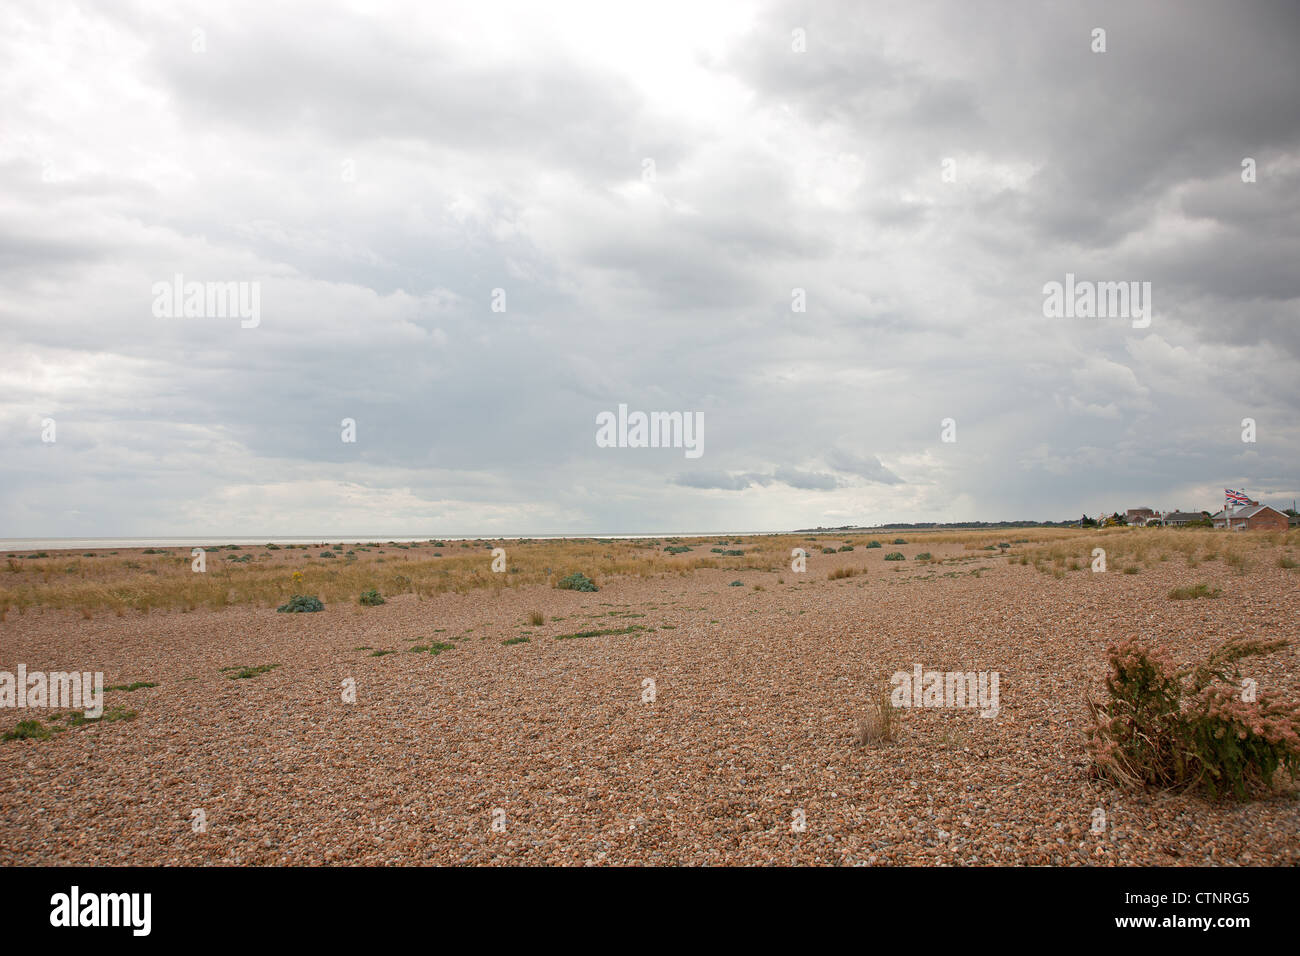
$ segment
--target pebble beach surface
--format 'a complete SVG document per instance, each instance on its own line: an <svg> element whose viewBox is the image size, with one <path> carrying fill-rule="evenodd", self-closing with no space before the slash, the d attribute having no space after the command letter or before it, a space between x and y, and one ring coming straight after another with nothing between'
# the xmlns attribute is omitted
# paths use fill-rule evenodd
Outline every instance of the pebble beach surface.
<svg viewBox="0 0 1300 956"><path fill-rule="evenodd" d="M539 585L393 597L377 608L334 601L318 614L283 614L261 607L82 614L72 610L10 609L0 627L0 670L102 670L107 685L157 684L105 695L137 716L0 744L0 864L279 865L338 864L1294 865L1300 862L1300 803L1288 789L1249 803L1213 802L1197 795L1128 794L1088 775L1085 695L1102 693L1106 647L1132 634L1159 644L1187 664L1234 636L1290 639L1296 644L1248 666L1262 693L1299 697L1297 578L1264 550L1248 572L1171 560L1133 574L1075 572L1059 578L992 555L949 566L883 561L884 549L809 556L807 573L707 568L650 578L597 575L601 590L587 594ZM963 708L902 709L895 742L860 746L853 729L891 673L928 669L998 672L1000 703L996 718ZM1203 581L1222 592L1214 599L1169 600L1169 589ZM40 713L0 710L0 732ZM935 558L969 556L959 545L935 545ZM864 573L832 582L826 574L842 566ZM230 668L276 665L242 680ZM454 644L436 654L411 648Z"/></svg>

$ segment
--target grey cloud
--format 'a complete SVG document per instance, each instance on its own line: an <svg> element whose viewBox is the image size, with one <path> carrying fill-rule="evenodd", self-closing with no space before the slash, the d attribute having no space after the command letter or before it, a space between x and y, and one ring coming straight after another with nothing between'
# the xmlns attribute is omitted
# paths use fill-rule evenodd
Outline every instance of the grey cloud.
<svg viewBox="0 0 1300 956"><path fill-rule="evenodd" d="M779 3L759 8L747 32L695 36L582 35L586 20L560 8L534 36L526 4L498 20L468 6L458 27L416 5L380 17L337 9L263 5L83 8L56 0L10 6L1 18L0 82L15 92L2 135L0 205L0 528L14 534L330 531L378 519L431 533L755 529L880 520L1058 517L1141 502L1190 507L1233 483L1288 498L1300 491L1295 362L1300 355L1300 99L1300 12L1280 4L1063 4L1029 8ZM1149 331L1120 322L1044 320L1040 287L1068 271L1098 280L1152 280L1157 314ZM671 451L597 448L593 415L616 405L705 412L705 456L696 467ZM179 271L196 280L261 282L264 318L257 330L219 319L159 320L149 314L150 285ZM1260 441L1245 454L1233 430L1245 414L1260 421ZM1087 31L1105 24L1111 51L1091 55ZM44 416L60 421L57 447L38 441ZM207 26L208 52L190 53L190 28ZM1259 182L1240 183L1240 158L1259 161ZM790 53L793 26L808 29L808 53ZM957 156L957 183L940 182L940 160ZM341 418L358 420L358 443L340 442ZM958 442L939 442L942 418L957 419ZM656 159L657 182L640 182L641 158ZM807 312L791 311L791 288L807 290ZM496 287L510 296L506 313L488 307ZM685 66L663 67L655 57L683 51ZM355 182L339 178L342 160L356 160Z"/></svg>

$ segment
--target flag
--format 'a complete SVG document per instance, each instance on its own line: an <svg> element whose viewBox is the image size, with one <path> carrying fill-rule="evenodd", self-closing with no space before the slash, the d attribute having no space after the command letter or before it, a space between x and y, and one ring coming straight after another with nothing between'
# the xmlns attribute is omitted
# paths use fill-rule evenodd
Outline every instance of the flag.
<svg viewBox="0 0 1300 956"><path fill-rule="evenodd" d="M1251 499L1243 493L1229 489L1224 490L1226 502L1233 504L1249 504Z"/></svg>

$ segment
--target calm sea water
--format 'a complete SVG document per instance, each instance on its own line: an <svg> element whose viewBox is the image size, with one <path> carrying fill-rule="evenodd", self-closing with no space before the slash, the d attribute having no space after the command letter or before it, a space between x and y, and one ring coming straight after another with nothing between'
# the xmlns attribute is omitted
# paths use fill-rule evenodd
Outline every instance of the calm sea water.
<svg viewBox="0 0 1300 956"><path fill-rule="evenodd" d="M613 539L714 536L717 532L677 532L669 534L581 534L543 534L498 536L476 535L433 535L415 536L371 535L359 536L343 535L300 537L270 536L256 537L191 536L171 537L75 538L0 538L0 553L31 551L124 549L158 547L190 547L233 544L243 545L280 544L337 544L342 543L451 541L539 539ZM741 535L740 531L721 534Z"/></svg>

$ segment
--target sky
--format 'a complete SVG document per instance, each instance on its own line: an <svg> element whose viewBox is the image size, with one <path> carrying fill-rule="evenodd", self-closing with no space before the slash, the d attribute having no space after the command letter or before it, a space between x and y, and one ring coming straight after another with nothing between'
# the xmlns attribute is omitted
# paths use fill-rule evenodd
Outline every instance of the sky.
<svg viewBox="0 0 1300 956"><path fill-rule="evenodd" d="M707 3L70 3L10 1L0 21L0 537L79 536L754 532L899 521L1058 520L1130 507L1217 510L1228 487L1280 508L1300 494L1300 6L1289 3ZM620 408L703 422L695 449L598 442L597 417ZM1048 314L1046 286L1136 282L1148 314ZM187 282L235 289L244 300L188 299Z"/></svg>

